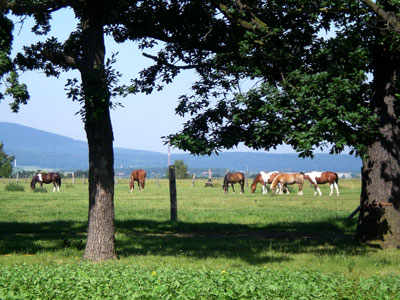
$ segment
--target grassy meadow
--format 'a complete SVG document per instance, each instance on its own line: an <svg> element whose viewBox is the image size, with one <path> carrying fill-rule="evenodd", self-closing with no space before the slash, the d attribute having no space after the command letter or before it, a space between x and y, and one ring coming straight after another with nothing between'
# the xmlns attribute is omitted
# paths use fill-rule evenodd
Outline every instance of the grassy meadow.
<svg viewBox="0 0 400 300"><path fill-rule="evenodd" d="M400 250L381 250L357 244L353 239L356 228L357 216L349 221L348 217L359 204L360 180L339 180L340 196L329 196L329 185L321 185L322 196L313 196L313 190L307 182L303 196L297 196L297 186L292 186L290 195L262 195L260 184L254 194L250 193L250 180L242 195L238 185L235 193L222 194L222 179L214 180L216 187L204 188L205 180L199 178L192 187L192 180L177 180L178 212L178 223L170 223L169 184L167 180L148 179L143 193L137 188L130 194L127 179L119 179L115 186L115 207L117 260L94 264L82 260L85 245L88 210L88 187L81 179L63 180L60 193L52 193L52 185L44 185L45 192L31 192L28 180L20 179L19 184L24 186L25 192L5 191L5 186L11 182L4 178L0 183L0 299L20 299L23 294L29 299L82 299L81 287L93 300L98 295L111 295L99 299L239 299L274 299L375 299L378 292L383 295L382 299L400 299ZM42 288L47 279L48 288ZM93 284L103 287L93 289ZM102 290L108 285L109 291ZM130 288L122 289L124 284Z"/></svg>

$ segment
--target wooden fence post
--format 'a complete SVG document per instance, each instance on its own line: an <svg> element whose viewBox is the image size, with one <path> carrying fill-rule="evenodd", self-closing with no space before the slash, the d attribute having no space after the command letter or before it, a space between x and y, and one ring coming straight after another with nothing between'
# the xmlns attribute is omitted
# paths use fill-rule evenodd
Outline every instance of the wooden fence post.
<svg viewBox="0 0 400 300"><path fill-rule="evenodd" d="M195 183L195 173L193 173L192 182L192 187L194 187Z"/></svg>
<svg viewBox="0 0 400 300"><path fill-rule="evenodd" d="M170 196L171 213L170 217L172 222L176 222L177 220L177 201L176 184L175 171L175 167L174 165L170 165L169 168L169 176Z"/></svg>

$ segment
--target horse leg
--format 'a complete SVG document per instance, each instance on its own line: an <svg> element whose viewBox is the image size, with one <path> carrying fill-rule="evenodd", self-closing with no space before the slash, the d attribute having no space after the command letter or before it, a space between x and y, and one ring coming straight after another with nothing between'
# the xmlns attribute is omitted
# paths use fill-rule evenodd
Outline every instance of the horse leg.
<svg viewBox="0 0 400 300"><path fill-rule="evenodd" d="M334 184L334 186L336 190L337 194L338 197L339 195L339 190L338 185L335 181Z"/></svg>
<svg viewBox="0 0 400 300"><path fill-rule="evenodd" d="M316 196L317 192L318 192L321 197L322 195L321 191L318 185L316 184L314 184L314 190L315 188L314 196Z"/></svg>
<svg viewBox="0 0 400 300"><path fill-rule="evenodd" d="M139 181L140 189L141 192L143 192L144 185L142 181Z"/></svg>
<svg viewBox="0 0 400 300"><path fill-rule="evenodd" d="M303 184L301 183L298 184L299 190L298 195L303 195Z"/></svg>
<svg viewBox="0 0 400 300"><path fill-rule="evenodd" d="M233 182L232 181L231 185L233 193L235 193L234 186Z"/></svg>
<svg viewBox="0 0 400 300"><path fill-rule="evenodd" d="M242 182L241 185L241 194L244 193L244 182Z"/></svg>
<svg viewBox="0 0 400 300"><path fill-rule="evenodd" d="M262 184L262 186L263 194L267 194L268 193L267 184L266 183Z"/></svg>
<svg viewBox="0 0 400 300"><path fill-rule="evenodd" d="M329 196L331 196L333 192L333 185L334 187L333 183L331 184L330 185L330 192Z"/></svg>
<svg viewBox="0 0 400 300"><path fill-rule="evenodd" d="M289 194L290 194L287 184L283 184L283 188L285 188L287 196Z"/></svg>
<svg viewBox="0 0 400 300"><path fill-rule="evenodd" d="M276 186L275 194L279 193L280 191L281 184L279 182ZM271 190L272 192L272 187Z"/></svg>
<svg viewBox="0 0 400 300"><path fill-rule="evenodd" d="M57 183L53 182L53 192L55 192L56 188L56 184Z"/></svg>
<svg viewBox="0 0 400 300"><path fill-rule="evenodd" d="M282 195L283 193L283 184L281 183L279 183L279 194Z"/></svg>

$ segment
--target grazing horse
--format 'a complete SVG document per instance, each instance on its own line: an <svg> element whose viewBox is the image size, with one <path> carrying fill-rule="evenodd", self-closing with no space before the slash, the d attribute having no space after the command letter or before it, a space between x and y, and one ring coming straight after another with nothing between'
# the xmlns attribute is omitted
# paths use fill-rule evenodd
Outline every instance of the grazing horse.
<svg viewBox="0 0 400 300"><path fill-rule="evenodd" d="M267 194L268 193L267 184L271 184L273 180L279 173L279 171L265 172L261 171L255 178L252 185L251 186L251 192L254 193L256 189L258 183L261 183L262 185L263 194Z"/></svg>
<svg viewBox="0 0 400 300"><path fill-rule="evenodd" d="M289 185L294 184L298 184L299 190L298 195L303 195L304 174L300 173L279 173L274 179L270 187L272 191L273 191L278 184L280 184L279 193L279 194L283 194L283 186L289 184ZM287 188L287 194L289 194L289 190Z"/></svg>
<svg viewBox="0 0 400 300"><path fill-rule="evenodd" d="M34 175L31 181L31 190L33 191L35 188L37 182L41 183L40 184L41 189L43 189L43 183L48 184L52 182L54 186L53 191L54 193L57 187L57 192L61 191L60 190L61 182L61 177L59 173L51 172L49 173L41 173Z"/></svg>
<svg viewBox="0 0 400 300"><path fill-rule="evenodd" d="M130 192L132 192L134 188L134 181L136 181L138 182L138 186L141 192L143 191L145 184L146 175L146 171L141 169L137 170L133 170L130 176Z"/></svg>
<svg viewBox="0 0 400 300"><path fill-rule="evenodd" d="M223 185L223 192L226 193L228 192L228 187L230 183L234 194L235 191L234 188L234 183L239 183L241 186L241 193L244 193L244 187L245 177L243 173L239 172L229 172L225 175Z"/></svg>
<svg viewBox="0 0 400 300"><path fill-rule="evenodd" d="M321 196L322 194L320 189L317 184L322 184L329 183L330 185L330 192L329 196L331 196L333 192L333 187L335 187L337 195L338 197L339 195L338 182L338 177L337 173L328 171L322 172L313 171L313 172L304 173L304 178L311 182L314 186L315 191L314 192L314 196L316 195L318 190L319 195Z"/></svg>

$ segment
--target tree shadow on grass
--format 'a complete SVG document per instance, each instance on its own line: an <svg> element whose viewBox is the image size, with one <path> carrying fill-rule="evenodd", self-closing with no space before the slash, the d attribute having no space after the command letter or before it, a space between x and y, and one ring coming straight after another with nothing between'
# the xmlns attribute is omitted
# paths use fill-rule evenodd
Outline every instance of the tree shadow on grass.
<svg viewBox="0 0 400 300"><path fill-rule="evenodd" d="M364 247L355 242L353 238L355 221L337 220L329 220L317 222L305 222L277 223L262 227L239 224L196 223L142 220L131 220L127 221L116 221L116 236L117 254L122 257L142 255L167 256L185 256L198 259L217 258L238 258L252 265L264 264L268 262L289 260L291 254L312 253L319 255L334 255L338 253L348 255L363 255L374 249ZM46 251L53 252L65 248L71 248L79 251L83 250L86 242L86 222L64 221L55 222L29 223L6 222L0 223L0 256L11 253L22 254L33 254Z"/></svg>

